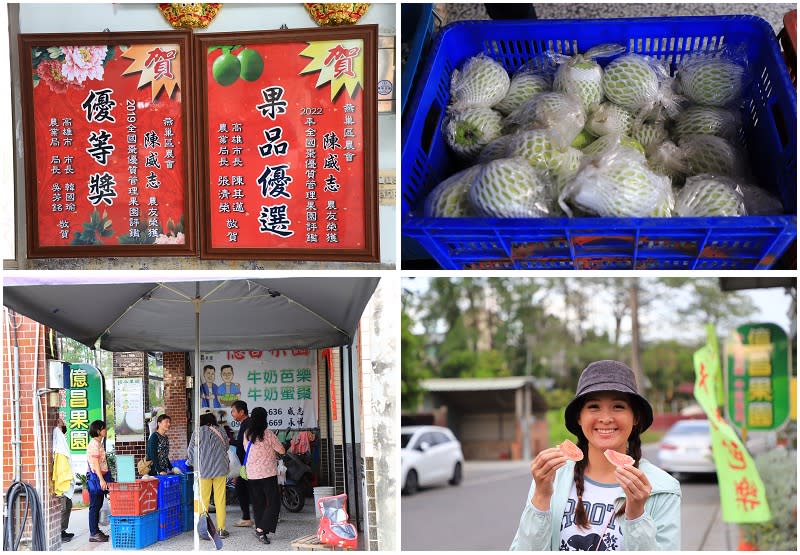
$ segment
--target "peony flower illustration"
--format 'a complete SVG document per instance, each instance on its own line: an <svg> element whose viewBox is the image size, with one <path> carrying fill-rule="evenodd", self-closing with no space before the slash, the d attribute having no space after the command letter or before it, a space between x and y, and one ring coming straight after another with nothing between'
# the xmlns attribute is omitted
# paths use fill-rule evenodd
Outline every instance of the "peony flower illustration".
<svg viewBox="0 0 800 555"><path fill-rule="evenodd" d="M159 235L154 242L156 244L181 244L181 245L185 243L185 237L182 232L178 232L176 236L174 235L169 235L159 234Z"/></svg>
<svg viewBox="0 0 800 555"><path fill-rule="evenodd" d="M87 46L77 47L67 46L62 48L65 55L65 61L62 67L62 72L67 81L81 83L88 79L102 80L104 71L104 63L107 52L107 46Z"/></svg>
<svg viewBox="0 0 800 555"><path fill-rule="evenodd" d="M62 63L54 60L45 60L40 63L36 70L36 75L38 75L41 81L45 82L54 93L64 93L71 84L66 80L62 72Z"/></svg>

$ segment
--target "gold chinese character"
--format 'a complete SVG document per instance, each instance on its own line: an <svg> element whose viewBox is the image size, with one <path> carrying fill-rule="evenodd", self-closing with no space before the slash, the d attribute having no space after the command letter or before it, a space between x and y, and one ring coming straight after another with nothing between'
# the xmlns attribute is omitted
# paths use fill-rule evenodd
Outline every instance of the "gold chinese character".
<svg viewBox="0 0 800 555"><path fill-rule="evenodd" d="M749 364L748 372L750 376L771 376L772 372L772 369L770 360L752 360Z"/></svg>
<svg viewBox="0 0 800 555"><path fill-rule="evenodd" d="M770 344L771 342L769 329L763 328L754 328L749 330L748 337L748 344L753 345L763 345Z"/></svg>
<svg viewBox="0 0 800 555"><path fill-rule="evenodd" d="M70 388L83 388L88 387L88 382L86 374L77 374L73 373L70 378Z"/></svg>
<svg viewBox="0 0 800 555"><path fill-rule="evenodd" d="M749 382L748 393L748 401L765 401L772 402L772 397L771 380L768 378L751 378Z"/></svg>
<svg viewBox="0 0 800 555"><path fill-rule="evenodd" d="M88 408L88 398L86 390L76 390L71 392L70 401L70 408Z"/></svg>
<svg viewBox="0 0 800 555"><path fill-rule="evenodd" d="M772 405L769 403L754 403L749 405L748 418L748 426L755 427L770 427L772 424Z"/></svg>
<svg viewBox="0 0 800 555"><path fill-rule="evenodd" d="M89 418L87 410L71 410L70 413L69 424L69 428L73 430L89 430Z"/></svg>
<svg viewBox="0 0 800 555"><path fill-rule="evenodd" d="M70 435L70 448L73 450L79 450L86 449L88 446L89 437L88 439L88 432L72 432Z"/></svg>

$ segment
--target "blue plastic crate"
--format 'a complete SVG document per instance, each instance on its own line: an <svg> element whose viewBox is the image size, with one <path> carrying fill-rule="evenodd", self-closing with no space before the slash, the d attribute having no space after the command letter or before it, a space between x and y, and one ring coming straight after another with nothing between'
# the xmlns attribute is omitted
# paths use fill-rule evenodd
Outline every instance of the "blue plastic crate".
<svg viewBox="0 0 800 555"><path fill-rule="evenodd" d="M183 507L178 505L158 510L159 517L158 520L158 541L163 541L171 538L183 532L184 523L182 514L183 512Z"/></svg>
<svg viewBox="0 0 800 555"><path fill-rule="evenodd" d="M192 531L194 523L193 503L187 504L184 503L182 507L182 531L187 532Z"/></svg>
<svg viewBox="0 0 800 555"><path fill-rule="evenodd" d="M158 511L142 516L113 516L109 517L111 534L111 541L113 549L141 549L154 543L158 540L159 530L159 513Z"/></svg>
<svg viewBox="0 0 800 555"><path fill-rule="evenodd" d="M187 472L181 475L180 474L181 490L180 502L182 506L193 502L194 494L193 495L194 476L193 472Z"/></svg>
<svg viewBox="0 0 800 555"><path fill-rule="evenodd" d="M404 112L423 52L430 41L435 30L433 8L433 4L427 3L413 4L404 2L401 6L401 45L406 45L408 49L408 55L402 67L402 84L401 114Z"/></svg>
<svg viewBox="0 0 800 555"><path fill-rule="evenodd" d="M402 224L404 236L417 241L445 269L769 269L796 238L797 109L796 96L770 25L762 19L751 16L577 20L503 21L460 22L448 26L440 32L419 78L420 84L402 123ZM714 48L719 44L746 45L752 80L746 92L746 107L743 113L744 141L760 185L780 197L788 215L766 217L750 216L735 218L570 218L512 219L482 218L421 218L425 196L442 180L461 169L439 132L449 98L450 74L468 58L483 52L498 60L511 72L546 50L572 55L608 41L625 44L629 51L670 60L673 70L685 54Z"/></svg>
<svg viewBox="0 0 800 555"><path fill-rule="evenodd" d="M164 476L160 475L156 477L159 479L158 498L158 508L159 510L179 505L181 501L181 476L177 475L168 475Z"/></svg>

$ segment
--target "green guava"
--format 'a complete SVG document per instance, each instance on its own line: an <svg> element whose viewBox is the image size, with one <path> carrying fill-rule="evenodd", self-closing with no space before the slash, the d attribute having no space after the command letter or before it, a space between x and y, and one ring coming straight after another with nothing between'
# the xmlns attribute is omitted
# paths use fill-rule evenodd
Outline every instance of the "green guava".
<svg viewBox="0 0 800 555"><path fill-rule="evenodd" d="M264 67L264 63L260 55L257 51L250 49L243 49L237 56L241 67L239 76L244 80L252 82L257 80L262 75Z"/></svg>
<svg viewBox="0 0 800 555"><path fill-rule="evenodd" d="M239 77L241 66L239 59L228 52L225 52L218 58L214 62L212 66L212 74L215 81L222 86L228 86L235 82Z"/></svg>

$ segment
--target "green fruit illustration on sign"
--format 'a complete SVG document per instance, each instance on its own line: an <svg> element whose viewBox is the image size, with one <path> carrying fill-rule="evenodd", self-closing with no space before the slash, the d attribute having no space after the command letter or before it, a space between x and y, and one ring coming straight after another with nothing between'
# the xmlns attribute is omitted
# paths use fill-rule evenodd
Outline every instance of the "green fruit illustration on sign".
<svg viewBox="0 0 800 555"><path fill-rule="evenodd" d="M215 81L222 86L228 86L234 83L239 77L241 69L241 64L239 59L231 54L228 50L224 50L222 55L213 62L212 69L212 74Z"/></svg>
<svg viewBox="0 0 800 555"><path fill-rule="evenodd" d="M264 63L259 53L254 50L246 48L237 55L240 65L240 77L247 81L253 82L260 78L263 72L264 67Z"/></svg>

